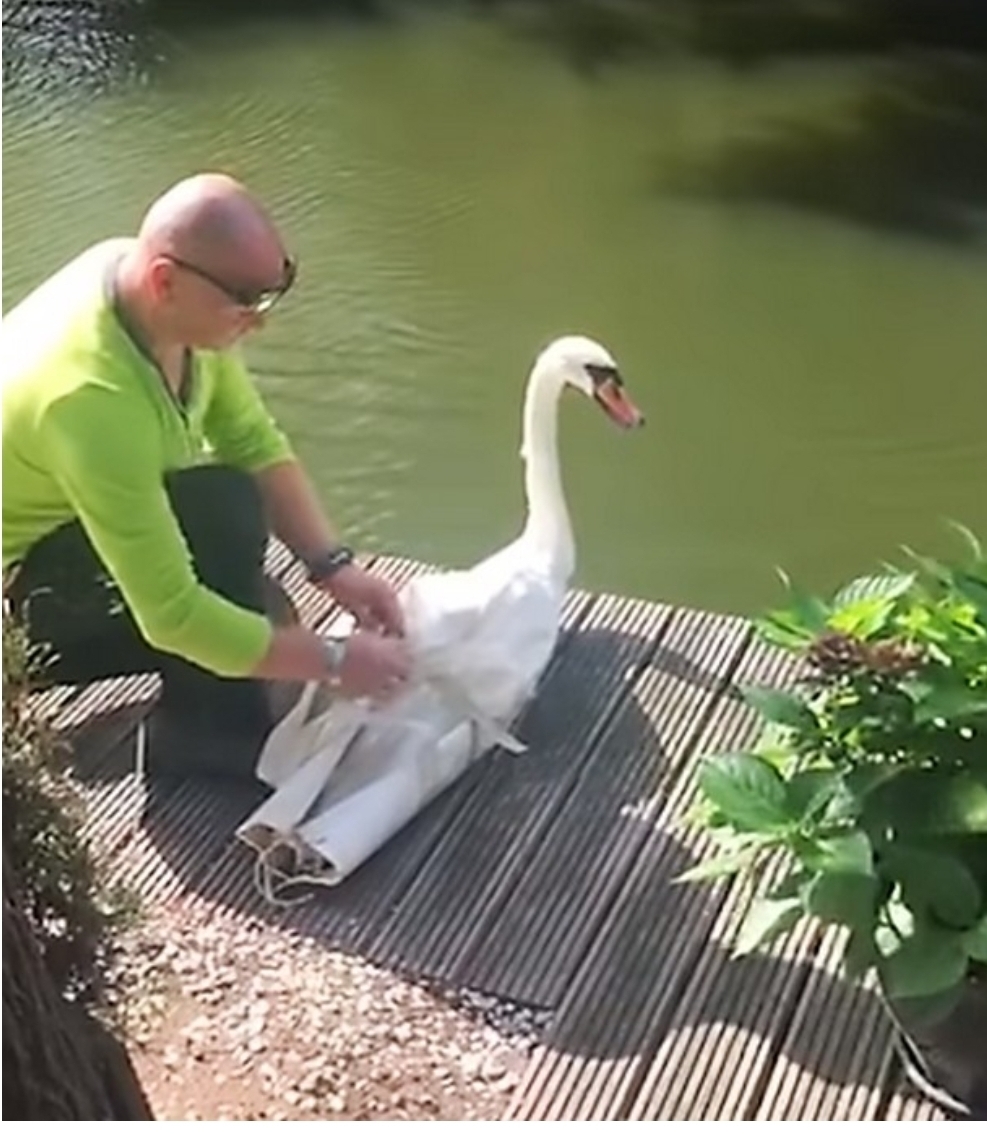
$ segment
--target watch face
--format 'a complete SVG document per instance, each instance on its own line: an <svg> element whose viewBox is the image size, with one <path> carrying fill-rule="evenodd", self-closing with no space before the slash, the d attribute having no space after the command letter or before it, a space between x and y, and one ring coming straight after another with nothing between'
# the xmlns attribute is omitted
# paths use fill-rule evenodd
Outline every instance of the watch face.
<svg viewBox="0 0 987 1134"><path fill-rule="evenodd" d="M337 675L342 665L345 656L346 648L346 644L345 640L334 638L326 638L324 642L327 665L328 668L333 675Z"/></svg>

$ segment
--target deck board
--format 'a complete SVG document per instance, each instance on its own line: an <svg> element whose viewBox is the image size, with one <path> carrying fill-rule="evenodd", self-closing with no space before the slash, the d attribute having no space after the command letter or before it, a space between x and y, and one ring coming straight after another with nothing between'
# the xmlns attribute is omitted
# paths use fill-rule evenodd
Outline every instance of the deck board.
<svg viewBox="0 0 987 1134"><path fill-rule="evenodd" d="M608 915L595 936L593 945L569 986L555 1022L512 1101L509 1113L517 1118L553 1120L618 1118L627 1115L653 1054L656 1068L660 1066L659 1048L669 1040L668 1028L704 958L711 955L710 938L729 892L726 885L676 885L673 879L698 860L707 842L703 834L683 826L683 817L694 801L693 762L687 762ZM694 751L740 746L755 736L754 715L726 689L707 719ZM736 679L772 678L784 672L784 663L775 655L749 645L740 663ZM697 1074L697 1069L675 1064L675 1075Z"/></svg>
<svg viewBox="0 0 987 1134"><path fill-rule="evenodd" d="M790 684L796 674L791 659L757 642L744 620L612 596L571 593L559 645L534 699L515 726L530 749L519 758L500 751L488 754L340 887L313 892L304 903L283 910L262 900L253 881L254 854L235 840L234 829L264 795L264 787L192 781L168 787L145 783L136 768L142 721L153 706L158 682L147 676L46 691L35 702L74 747L78 777L87 800L86 835L120 880L149 902L208 902L283 925L406 974L539 1007L549 1024L504 1115L511 1119L937 1120L944 1116L905 1085L891 1048L889 1027L873 993L838 979L839 934L808 924L763 955L733 960L731 946L742 896L735 884L676 884L675 878L709 849L708 837L683 822L696 797L695 775L702 754L746 745L756 736L757 720L737 695L743 683ZM304 620L327 629L341 613L330 597L309 586L283 547L271 544L267 570L284 584ZM413 561L380 556L371 567L398 584L431 568Z"/></svg>
<svg viewBox="0 0 987 1134"><path fill-rule="evenodd" d="M732 942L745 896L735 884L729 891L704 948L671 1014L649 1046L638 1084L633 1084L627 1114L635 1119L725 1119L750 1118L756 1110L780 1042L810 973L809 963L817 948L819 933L814 926L804 924L765 953L739 959L732 957ZM747 708L735 702L710 722L710 729L697 746L697 753L713 752L744 745L756 737L760 724ZM735 678L737 685L755 684L788 685L797 672L789 658L756 643L742 661ZM723 734L724 727L740 731L729 740Z"/></svg>
<svg viewBox="0 0 987 1134"><path fill-rule="evenodd" d="M889 1073L891 1058L891 1028L872 989L853 986L839 979L839 959L844 935L832 930L825 935L790 1026L781 1042L756 1118L772 1120L783 1116L797 1098L806 1120L827 1121L839 1120L870 1121L880 1117L883 1084Z"/></svg>
<svg viewBox="0 0 987 1134"><path fill-rule="evenodd" d="M381 961L381 940L400 913L412 888L418 885L421 898L420 918L428 918L434 903L443 904L443 888L451 884L448 874L435 880L440 888L419 886L419 881L428 874L443 842L456 839L471 824L476 795L486 790L500 763L517 759L502 752L492 752L479 761L464 776L374 856L361 870L332 890L318 894L292 921L296 928ZM588 606L588 596L577 593L570 596L563 614L563 632L558 649L544 680L548 681L565 656L572 628L577 624ZM432 977L436 975L429 967L413 971L418 975ZM403 955L393 962L408 971L411 967Z"/></svg>
<svg viewBox="0 0 987 1134"><path fill-rule="evenodd" d="M511 886L505 901L476 926L475 939L483 944L453 973L457 982L526 1003L555 1008L648 834L691 740L718 696L748 637L748 626L739 620L676 610L607 725L579 767L577 779L550 827L539 837L538 854Z"/></svg>
<svg viewBox="0 0 987 1134"><path fill-rule="evenodd" d="M470 983L466 970L489 932L490 925L541 847L550 823L566 801L585 760L592 754L600 729L628 690L635 671L655 649L655 640L671 611L653 605L602 597L591 606L562 655L564 662L550 672L518 731L529 750L517 757L499 753L485 767L483 790L473 797L454 833L450 832L414 881L390 923L371 948L371 957L406 971L424 973L454 983Z"/></svg>

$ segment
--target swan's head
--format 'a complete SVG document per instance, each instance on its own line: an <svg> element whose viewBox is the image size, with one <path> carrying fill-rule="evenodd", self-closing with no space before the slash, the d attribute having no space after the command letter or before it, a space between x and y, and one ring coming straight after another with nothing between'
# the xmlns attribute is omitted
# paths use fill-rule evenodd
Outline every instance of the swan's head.
<svg viewBox="0 0 987 1134"><path fill-rule="evenodd" d="M570 385L596 401L612 420L625 429L644 424L644 416L626 394L623 381L613 357L602 345L585 336L571 335L558 338L542 351L537 361L535 372L552 377L562 385Z"/></svg>

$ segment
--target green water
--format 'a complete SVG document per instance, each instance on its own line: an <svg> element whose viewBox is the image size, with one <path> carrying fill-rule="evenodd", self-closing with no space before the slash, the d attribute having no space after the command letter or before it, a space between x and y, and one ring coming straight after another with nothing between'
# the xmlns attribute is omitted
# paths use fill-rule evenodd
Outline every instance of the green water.
<svg viewBox="0 0 987 1134"><path fill-rule="evenodd" d="M739 138L759 136L790 109L837 117L863 78L858 68L788 66L737 76L700 64L616 68L594 81L578 76L543 48L485 24L450 19L348 27L330 23L276 23L185 37L146 77L71 98L58 82L29 91L21 78L4 93L3 296L5 310L49 271L92 240L133 230L149 198L197 168L222 168L241 176L266 199L301 260L300 286L247 351L265 395L313 472L333 517L358 545L450 564L468 564L513 536L522 515L518 445L522 387L535 350L555 334L577 329L609 345L649 423L645 431L623 436L575 394L562 405L561 442L565 481L579 549L578 581L585 586L719 609L751 611L779 597L774 564L823 589L894 554L902 542L936 552L952 546L943 521L954 516L987 535L987 255L982 244L953 246L754 202L741 204L668 191L666 174Z"/></svg>

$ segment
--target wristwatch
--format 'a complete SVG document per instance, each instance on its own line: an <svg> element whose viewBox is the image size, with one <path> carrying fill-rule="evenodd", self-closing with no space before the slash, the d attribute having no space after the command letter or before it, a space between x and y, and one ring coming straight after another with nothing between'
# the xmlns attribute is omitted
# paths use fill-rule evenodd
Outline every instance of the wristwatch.
<svg viewBox="0 0 987 1134"><path fill-rule="evenodd" d="M328 685L333 686L338 686L341 675L341 671L347 648L347 639L343 637L335 637L327 636L322 638L322 642Z"/></svg>
<svg viewBox="0 0 987 1134"><path fill-rule="evenodd" d="M353 550L346 545L339 545L304 561L308 574L308 580L313 583L319 583L327 581L338 571L353 562L355 557Z"/></svg>

